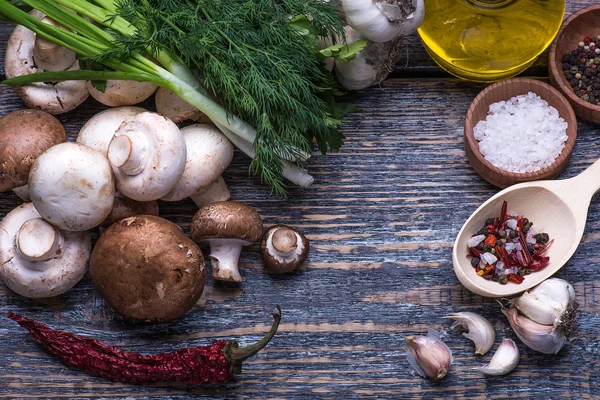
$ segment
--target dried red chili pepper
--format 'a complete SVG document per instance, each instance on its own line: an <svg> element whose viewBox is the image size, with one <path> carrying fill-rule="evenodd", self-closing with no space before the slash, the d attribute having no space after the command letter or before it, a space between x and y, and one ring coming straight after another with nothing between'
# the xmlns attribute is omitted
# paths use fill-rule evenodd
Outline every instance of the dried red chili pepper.
<svg viewBox="0 0 600 400"><path fill-rule="evenodd" d="M500 220L499 229L505 229L506 225L507 215L507 201L504 201L502 206Z"/></svg>
<svg viewBox="0 0 600 400"><path fill-rule="evenodd" d="M516 274L508 274L507 278L508 280L518 284L522 283L524 281L524 277Z"/></svg>
<svg viewBox="0 0 600 400"><path fill-rule="evenodd" d="M484 241L484 244L487 244L491 246L495 246L496 242L496 236L493 234L488 234Z"/></svg>
<svg viewBox="0 0 600 400"><path fill-rule="evenodd" d="M169 353L147 356L132 352L126 352L93 339L76 335L68 332L54 330L45 325L9 312L8 317L14 320L29 331L35 340L49 352L59 358L61 362L89 373L120 382L135 384L177 382L189 385L224 383L232 378L234 373L240 373L242 362L258 352L267 345L277 331L281 317L281 310L277 305L277 312L272 313L274 322L269 332L256 344L239 348L236 340L224 341L216 341L210 346L179 349Z"/></svg>

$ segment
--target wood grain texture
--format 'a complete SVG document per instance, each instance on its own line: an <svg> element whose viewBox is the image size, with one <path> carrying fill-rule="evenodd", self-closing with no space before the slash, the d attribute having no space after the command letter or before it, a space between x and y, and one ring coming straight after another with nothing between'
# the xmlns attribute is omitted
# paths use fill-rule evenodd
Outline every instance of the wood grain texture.
<svg viewBox="0 0 600 400"><path fill-rule="evenodd" d="M241 272L245 280L241 288L222 287L210 279L200 301L185 318L158 326L124 321L95 293L88 276L69 293L54 299L32 300L21 298L0 283L0 398L71 399L178 399L205 398L223 399L386 398L392 399L475 398L597 398L600 391L600 281L597 277L600 239L600 204L593 202L581 247L558 276L573 282L582 310L574 341L554 358L530 351L517 340L495 302L467 292L452 273L451 250L456 234L470 213L498 190L481 179L469 165L463 149L463 121L470 102L485 86L452 79L430 62L415 35L411 37L407 46L410 57L407 67L400 63L394 78L386 81L380 87L356 93L350 99L358 108L343 128L348 140L341 153L314 157L309 166L317 181L311 189L291 188L289 200L274 199L256 179L248 179L248 160L238 152L224 177L234 198L256 207L267 226L284 222L305 231L313 247L308 263L295 274L278 276L267 273L261 265L256 245L243 253ZM269 311L278 303L283 309L283 324L271 345L246 363L243 373L232 383L215 387L141 387L112 383L60 365L37 346L23 330L2 315L11 310L39 320L54 327L97 338L129 350L152 353L205 344L217 338L238 338L242 345L254 342L269 328ZM489 318L497 330L497 345L504 336L516 340L522 353L521 363L510 376L485 378L472 369L487 363L492 354L475 357L473 344L456 332L449 332L445 340L454 351L455 363L447 379L437 384L410 375L403 336L425 333L428 327L448 329L450 321L441 317L455 311L476 311ZM576 175L600 156L600 140L596 126L580 121L578 139L569 163L559 179ZM91 99L73 113L59 117L72 140L85 121L104 108ZM160 203L162 215L187 230L196 206L188 200L176 204ZM23 106L10 88L0 86L0 115ZM0 218L21 202L9 192L0 194ZM544 56L528 74L548 76ZM10 26L0 24L0 49L4 49ZM592 1L569 1L570 12Z"/></svg>

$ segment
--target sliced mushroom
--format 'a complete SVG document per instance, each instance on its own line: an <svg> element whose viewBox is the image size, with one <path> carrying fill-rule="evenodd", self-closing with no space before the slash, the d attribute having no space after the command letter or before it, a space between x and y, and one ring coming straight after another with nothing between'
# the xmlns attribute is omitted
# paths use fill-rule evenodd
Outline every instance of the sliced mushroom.
<svg viewBox="0 0 600 400"><path fill-rule="evenodd" d="M261 257L266 267L273 272L278 273L286 273L292 271L305 262L308 256L310 248L307 238L300 232L286 225L274 225L265 232L261 241L260 249Z"/></svg>
<svg viewBox="0 0 600 400"><path fill-rule="evenodd" d="M110 165L107 159L99 153L88 147L77 143L61 143L51 148L38 157L31 169L29 180L30 195L33 203L43 218L60 229L71 231L83 231L91 229L101 224L111 212L114 200L115 185Z"/></svg>
<svg viewBox="0 0 600 400"><path fill-rule="evenodd" d="M148 82L142 82L123 80L108 80L106 84L106 88L104 92L97 90L89 81L85 83L86 88L94 99L107 106L113 107L134 105L142 102L150 97L156 91L157 86Z"/></svg>
<svg viewBox="0 0 600 400"><path fill-rule="evenodd" d="M178 127L170 120L156 113L144 112L125 122L115 134L108 147L108 157L113 167L117 188L124 196L137 201L151 201L159 199L164 196L177 184L184 172L187 152L186 143Z"/></svg>
<svg viewBox="0 0 600 400"><path fill-rule="evenodd" d="M205 114L182 99L173 92L165 88L160 87L156 92L155 101L157 112L162 115L172 120L173 122L178 123L189 120L206 124L212 124L211 120Z"/></svg>
<svg viewBox="0 0 600 400"><path fill-rule="evenodd" d="M204 259L201 251L196 244L185 235L179 226L162 218L153 216L138 216L124 219L110 226L99 239L95 246L90 259L90 269L92 280L97 290L114 309L125 316L134 319L156 321L168 321L178 318L194 306L203 292L206 276Z"/></svg>
<svg viewBox="0 0 600 400"><path fill-rule="evenodd" d="M0 223L0 277L9 288L20 295L31 298L43 298L56 296L65 293L81 280L86 271L91 249L91 240L89 232L73 232L61 231L42 219L32 203L27 203L18 207L6 215Z"/></svg>
<svg viewBox="0 0 600 400"><path fill-rule="evenodd" d="M200 208L193 218L191 225L191 235L193 240L197 242L209 241L210 247L210 256L212 263L212 279L235 282L244 282L238 270L238 262L242 246L247 246L256 243L262 235L262 220L254 209L242 203L231 201L208 204Z"/></svg>
<svg viewBox="0 0 600 400"><path fill-rule="evenodd" d="M222 201L229 200L230 195L225 183L220 176L230 163L233 157L234 148L230 141L213 125L197 124L180 129L186 144L187 154L184 173L174 188L161 199L168 201L178 201L190 196L196 203L200 207L207 202Z"/></svg>
<svg viewBox="0 0 600 400"><path fill-rule="evenodd" d="M144 215L148 215L159 216L159 209L157 201L140 202L126 198L117 192L115 196L114 204L110 214L100 226L102 228L107 228L113 224L123 219L135 216Z"/></svg>
<svg viewBox="0 0 600 400"><path fill-rule="evenodd" d="M116 132L124 122L129 120L142 113L148 111L138 107L118 107L105 110L97 114L86 122L86 124L81 128L76 141L93 149L108 157L108 148L111 140Z"/></svg>
<svg viewBox="0 0 600 400"><path fill-rule="evenodd" d="M11 78L47 71L79 70L80 68L74 52L53 44L37 35L32 31L20 25L14 29L8 42L5 55L5 71L7 78ZM89 95L85 81L63 81L50 83L41 82L20 86L14 86L14 90L21 99L29 108L40 109L53 114L61 114L72 110L85 101ZM46 23L56 26L56 23L37 10L31 10L30 15Z"/></svg>
<svg viewBox="0 0 600 400"><path fill-rule="evenodd" d="M0 193L27 184L30 170L33 163L44 151L59 143L66 142L67 138L64 128L58 120L48 113L38 110L19 110L3 116L0 120Z"/></svg>

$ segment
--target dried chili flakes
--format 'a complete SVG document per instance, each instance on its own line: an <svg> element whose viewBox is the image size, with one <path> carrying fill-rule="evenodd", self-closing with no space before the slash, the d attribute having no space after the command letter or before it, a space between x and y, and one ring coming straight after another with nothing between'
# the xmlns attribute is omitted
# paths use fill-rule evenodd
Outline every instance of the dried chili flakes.
<svg viewBox="0 0 600 400"><path fill-rule="evenodd" d="M509 282L521 284L529 273L541 270L550 262L550 258L544 255L548 248L553 242L547 233L537 233L532 222L523 216L513 212L508 212L506 200L502 206L500 217L489 218L482 224L482 228L468 240L468 257L471 257L471 263L477 274L485 279L496 281L503 285Z"/></svg>

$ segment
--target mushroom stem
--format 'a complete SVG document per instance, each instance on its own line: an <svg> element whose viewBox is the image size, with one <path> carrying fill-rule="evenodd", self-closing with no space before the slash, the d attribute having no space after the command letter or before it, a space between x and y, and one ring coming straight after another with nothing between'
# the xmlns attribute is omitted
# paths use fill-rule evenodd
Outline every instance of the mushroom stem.
<svg viewBox="0 0 600 400"><path fill-rule="evenodd" d="M287 258L295 254L296 250L298 246L298 241L297 234L291 229L285 228L281 228L276 230L271 239L272 244L274 253L283 258Z"/></svg>
<svg viewBox="0 0 600 400"><path fill-rule="evenodd" d="M111 163L114 167L120 169L124 174L132 176L137 175L143 171L147 163L149 155L149 144L145 135L137 130L131 129L126 129L125 132L118 131L115 136L111 141L108 150L108 157Z"/></svg>
<svg viewBox="0 0 600 400"><path fill-rule="evenodd" d="M25 259L35 264L34 268L43 270L49 267L50 264L39 262L48 260L58 256L63 242L62 236L59 230L41 218L36 218L25 221L19 230L16 240L16 247L20 255Z"/></svg>
<svg viewBox="0 0 600 400"><path fill-rule="evenodd" d="M33 51L34 60L38 69L46 71L63 71L68 69L73 65L76 60L76 53L68 49L46 39L40 35L36 35L35 44ZM57 22L45 16L41 21L51 26L58 28L62 28Z"/></svg>
<svg viewBox="0 0 600 400"><path fill-rule="evenodd" d="M226 201L230 199L230 192L227 187L225 182L221 176L219 176L216 181L207 186L199 192L191 196L190 197L195 203L199 208L206 204L216 202L222 201Z"/></svg>
<svg viewBox="0 0 600 400"><path fill-rule="evenodd" d="M209 239L210 247L211 249L210 256L212 263L212 275L213 279L235 282L244 282L238 270L238 262L242 247L242 246L246 244L243 240L227 239Z"/></svg>

